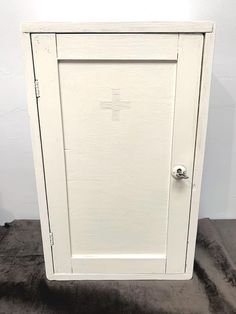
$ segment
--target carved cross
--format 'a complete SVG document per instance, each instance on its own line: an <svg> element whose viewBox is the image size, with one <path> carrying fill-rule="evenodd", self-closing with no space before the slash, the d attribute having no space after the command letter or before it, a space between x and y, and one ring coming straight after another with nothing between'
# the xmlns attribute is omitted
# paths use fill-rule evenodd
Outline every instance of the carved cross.
<svg viewBox="0 0 236 314"><path fill-rule="evenodd" d="M100 102L100 105L102 109L108 109L112 110L112 120L115 121L119 121L120 119L120 110L130 108L129 103L131 102L127 101L124 101L120 100L120 90L118 89L112 89L112 100L110 101L104 101Z"/></svg>

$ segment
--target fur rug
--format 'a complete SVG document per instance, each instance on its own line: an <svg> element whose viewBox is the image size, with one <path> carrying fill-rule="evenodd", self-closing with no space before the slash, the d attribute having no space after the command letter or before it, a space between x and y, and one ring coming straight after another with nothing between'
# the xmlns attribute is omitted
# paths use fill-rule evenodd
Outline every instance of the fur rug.
<svg viewBox="0 0 236 314"><path fill-rule="evenodd" d="M68 282L48 281L45 277L39 221L29 220L17 220L0 228L0 314L16 313L31 314L37 313L78 314L164 314L205 314L209 313L220 314L236 314L236 221L231 221L230 225L225 224L224 228L220 228L220 223L203 218L199 223L194 275L192 280L186 281L78 281Z"/></svg>

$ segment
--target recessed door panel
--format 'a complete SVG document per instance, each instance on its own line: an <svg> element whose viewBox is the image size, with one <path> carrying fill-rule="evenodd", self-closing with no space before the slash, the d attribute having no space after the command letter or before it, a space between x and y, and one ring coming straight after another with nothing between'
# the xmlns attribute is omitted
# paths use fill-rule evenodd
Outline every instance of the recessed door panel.
<svg viewBox="0 0 236 314"><path fill-rule="evenodd" d="M61 101L64 131L66 169L67 169L68 202L71 232L71 240L72 254L165 254L166 250L167 217L168 207L172 132L174 105L176 62L71 62L59 62L59 70L61 93Z"/></svg>

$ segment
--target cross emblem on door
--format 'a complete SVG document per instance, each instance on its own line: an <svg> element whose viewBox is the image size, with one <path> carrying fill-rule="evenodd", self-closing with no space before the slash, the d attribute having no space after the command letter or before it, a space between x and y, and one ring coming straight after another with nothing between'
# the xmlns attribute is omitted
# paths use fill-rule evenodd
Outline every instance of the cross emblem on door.
<svg viewBox="0 0 236 314"><path fill-rule="evenodd" d="M120 110L130 108L129 103L131 102L127 101L122 101L120 95L120 89L112 89L112 100L110 101L104 101L100 102L100 105L102 109L108 109L112 111L112 120L115 121L119 121L120 119Z"/></svg>

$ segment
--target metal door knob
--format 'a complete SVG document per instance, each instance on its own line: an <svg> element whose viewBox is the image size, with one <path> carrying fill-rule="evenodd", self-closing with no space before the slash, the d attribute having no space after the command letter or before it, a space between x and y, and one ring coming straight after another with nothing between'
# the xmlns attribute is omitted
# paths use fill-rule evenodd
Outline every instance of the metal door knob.
<svg viewBox="0 0 236 314"><path fill-rule="evenodd" d="M178 180L183 179L188 179L189 177L187 175L187 169L182 165L176 165L178 166L174 166L172 170L172 176L176 179Z"/></svg>

